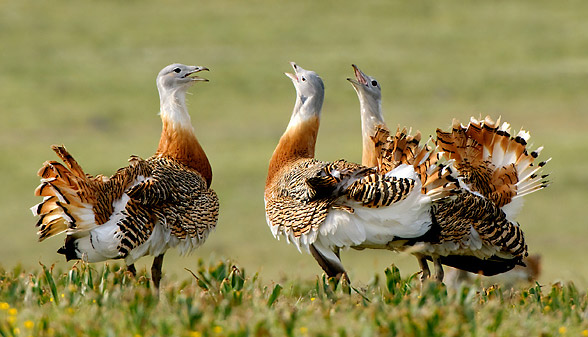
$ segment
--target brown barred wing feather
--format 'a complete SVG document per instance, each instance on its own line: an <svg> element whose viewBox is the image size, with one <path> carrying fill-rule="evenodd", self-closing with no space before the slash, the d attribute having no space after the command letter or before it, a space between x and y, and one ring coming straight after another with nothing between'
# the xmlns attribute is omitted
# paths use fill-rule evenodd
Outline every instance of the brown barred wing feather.
<svg viewBox="0 0 588 337"><path fill-rule="evenodd" d="M317 229L327 216L329 206L335 199L332 194L336 187L336 178L326 174L325 168L329 164L313 159L303 159L292 164L288 170L277 176L274 182L266 188L265 201L266 217L275 236L282 235L295 240L310 232Z"/></svg>
<svg viewBox="0 0 588 337"><path fill-rule="evenodd" d="M420 131L413 135L405 128L402 129L398 128L395 134L391 135L386 127L378 127L373 138L376 147L376 151L379 155L378 162L378 168L381 173L387 173L392 171L402 165L411 165L421 180L422 193L437 199L451 195L457 187L457 182L452 169L450 165L439 163L440 153L427 144L420 146L421 136Z"/></svg>
<svg viewBox="0 0 588 337"><path fill-rule="evenodd" d="M127 193L132 200L141 205L150 207L153 211L153 217L159 220L170 229L172 234L179 239L192 238L205 239L209 231L215 227L218 219L219 205L218 198L215 192L207 187L207 183L198 172L183 165L174 160L159 156L147 159L152 167L152 175L143 182L130 188Z"/></svg>
<svg viewBox="0 0 588 337"><path fill-rule="evenodd" d="M349 188L349 197L354 200L361 202L363 206L372 208L388 206L394 203L404 200L412 191L415 185L414 179L389 177L373 173L355 181Z"/></svg>
<svg viewBox="0 0 588 337"><path fill-rule="evenodd" d="M271 225L272 232L276 235L284 235L289 239L291 234L293 238L299 238L304 235L309 233L313 230L317 230L327 217L329 206L333 200L318 200L307 202L299 200L282 197L266 200L266 215L268 220Z"/></svg>
<svg viewBox="0 0 588 337"><path fill-rule="evenodd" d="M439 236L437 241L441 243L450 242L460 243L467 250L472 251L474 256L476 250L486 255L482 258L489 258L493 256L504 257L519 263L528 255L527 248L522 230L518 225L508 220L504 212L491 201L481 196L468 192L464 192L446 201L435 204L431 212L433 220L439 229ZM481 251L487 248L491 253L483 253ZM479 236L479 240L471 237Z"/></svg>

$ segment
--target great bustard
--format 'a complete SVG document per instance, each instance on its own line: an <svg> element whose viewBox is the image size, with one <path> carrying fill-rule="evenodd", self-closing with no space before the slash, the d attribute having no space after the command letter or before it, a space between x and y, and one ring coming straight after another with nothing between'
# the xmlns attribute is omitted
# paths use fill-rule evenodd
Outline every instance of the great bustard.
<svg viewBox="0 0 588 337"><path fill-rule="evenodd" d="M545 162L539 163L538 167L532 166L541 149L529 154L526 147L529 134L523 130L511 138L509 124L500 125L488 118L482 121L474 119L466 127L454 121L453 130L447 133L437 129L436 149L419 146L420 132L413 137L404 130L399 130L392 136L384 122L381 105L381 88L376 79L364 73L353 64L355 79L349 79L358 94L362 123L363 165L376 166L380 173L384 174L403 164L413 165L417 171L423 165L420 158L433 157L431 163L443 168L439 172L445 173L445 179L438 179L434 187L438 187L438 183L449 184L455 187L450 195L434 201L431 211L431 230L422 240L409 243L410 248L404 247L416 256L422 269L422 278L426 280L431 275L426 260L432 260L436 268L436 280L443 281L443 263L464 270L485 275L492 275L504 272L522 264L527 251L523 233L514 219L521 207L521 197L546 187L547 183L539 173ZM423 186L427 185L429 177L421 175ZM422 193L430 193L425 187Z"/></svg>
<svg viewBox="0 0 588 337"><path fill-rule="evenodd" d="M47 161L39 171L41 182L34 194L45 197L43 201L30 209L39 217L37 224L40 241L66 231L65 245L58 250L67 260L80 259L90 262L96 262L112 259L124 259L130 272L135 273L134 262L142 256L153 255L152 278L155 286L159 288L163 258L167 249L178 246L181 253L188 253L203 243L217 222L219 207L217 195L210 187L212 176L211 166L195 135L185 101L186 91L195 83L208 80L194 75L208 69L204 67L173 64L164 68L158 75L156 81L160 97L160 113L163 125L159 146L154 156L144 160L135 156L130 157L130 165L120 169L111 177L87 175L63 146L52 146L65 165L55 161Z"/></svg>

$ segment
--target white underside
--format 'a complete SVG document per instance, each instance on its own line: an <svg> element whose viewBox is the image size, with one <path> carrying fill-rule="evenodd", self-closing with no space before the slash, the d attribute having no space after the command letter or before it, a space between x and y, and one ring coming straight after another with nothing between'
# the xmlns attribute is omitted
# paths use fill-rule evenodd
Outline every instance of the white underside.
<svg viewBox="0 0 588 337"><path fill-rule="evenodd" d="M277 238L284 236L288 243L294 243L299 250L303 249L308 252L311 244L314 244L317 249L321 247L328 248L346 248L350 247L381 248L391 248L387 246L392 240L400 238L414 238L424 235L431 227L430 211L431 203L430 197L422 194L420 182L411 166L403 165L386 174L390 177L415 179L415 185L411 193L403 200L385 207L373 208L365 207L359 202L345 198L335 202L355 209L353 213L337 208L331 208L324 222L317 228L296 238L291 231L282 231L276 226L272 226L266 217L273 234Z"/></svg>
<svg viewBox="0 0 588 337"><path fill-rule="evenodd" d="M114 209L112 214L107 222L99 226L95 224L94 215L91 206L86 210L88 214L83 217L91 217L93 226L86 226L84 230L78 229L67 234L76 237L77 251L78 258L82 259L88 262L98 262L110 259L123 258L128 266L140 258L147 255L157 256L165 253L167 249L177 247L182 255L189 253L203 243L209 233L205 233L203 239L193 238L179 239L171 234L171 230L164 224L157 222L150 237L141 245L131 250L127 256L122 256L118 248L123 235L117 223L124 218L123 212L130 198L125 192L122 197L113 203ZM134 182L133 186L149 179L141 176Z"/></svg>
<svg viewBox="0 0 588 337"><path fill-rule="evenodd" d="M126 192L122 197L113 203L113 213L107 222L101 225L95 225L91 230L82 232L76 231L73 233L67 233L78 237L76 244L78 258L91 262L97 262L115 258L121 258L118 249L121 239L121 235L117 223L124 217L122 212L125 208L127 203L130 199Z"/></svg>
<svg viewBox="0 0 588 337"><path fill-rule="evenodd" d="M168 249L177 247L181 255L185 255L189 254L207 240L208 232L205 233L202 239L195 237L187 237L184 239L180 239L171 234L171 230L159 221L155 224L153 232L146 242L130 251L129 255L125 258L125 262L128 266L140 258L147 255L158 256L165 253Z"/></svg>

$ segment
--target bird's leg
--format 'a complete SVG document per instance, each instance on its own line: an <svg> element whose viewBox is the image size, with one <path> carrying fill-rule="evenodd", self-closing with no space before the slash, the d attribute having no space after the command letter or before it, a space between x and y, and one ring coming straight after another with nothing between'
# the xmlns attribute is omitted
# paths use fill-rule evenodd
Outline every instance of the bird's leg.
<svg viewBox="0 0 588 337"><path fill-rule="evenodd" d="M162 254L155 257L152 264L151 271L152 279L156 289L159 289L160 282L162 275L162 266L164 254Z"/></svg>
<svg viewBox="0 0 588 337"><path fill-rule="evenodd" d="M319 252L313 244L310 247L310 251L312 255L327 275L330 278L335 278L338 282L344 274L349 282L348 276L345 270L341 266L331 262L324 255ZM338 248L333 252L339 260L339 250Z"/></svg>
<svg viewBox="0 0 588 337"><path fill-rule="evenodd" d="M131 273L134 278L136 275L136 269L134 265L135 264L132 264L127 266L127 271Z"/></svg>
<svg viewBox="0 0 588 337"><path fill-rule="evenodd" d="M435 273L436 271L435 278L436 280L441 283L443 282L444 274L443 267L440 261L439 257L434 257L433 260L435 267Z"/></svg>
<svg viewBox="0 0 588 337"><path fill-rule="evenodd" d="M418 262L422 272L421 277L421 282L423 282L429 278L430 276L430 270L425 256L419 254L417 255L416 255Z"/></svg>

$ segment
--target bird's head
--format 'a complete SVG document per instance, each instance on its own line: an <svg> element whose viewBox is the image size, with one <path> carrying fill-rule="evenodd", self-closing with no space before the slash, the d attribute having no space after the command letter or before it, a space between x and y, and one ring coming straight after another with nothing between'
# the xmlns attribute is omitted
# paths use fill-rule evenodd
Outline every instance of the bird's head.
<svg viewBox="0 0 588 337"><path fill-rule="evenodd" d="M322 80L316 72L312 71L306 70L299 66L295 62L290 62L294 70L294 73L285 73L292 81L296 90L297 94L296 102L294 112L295 114L299 113L307 117L319 115L321 110L324 98L324 85Z"/></svg>
<svg viewBox="0 0 588 337"><path fill-rule="evenodd" d="M354 70L355 75L355 79L351 78L346 79L352 84L358 95L360 99L369 99L377 101L381 101L381 87L376 79L363 73L354 63L352 66Z"/></svg>
<svg viewBox="0 0 588 337"><path fill-rule="evenodd" d="M190 66L176 63L167 66L160 71L156 79L157 85L160 95L178 90L186 90L195 83L201 81L207 81L209 80L195 75L196 74L202 71L208 71L208 68L200 66Z"/></svg>

